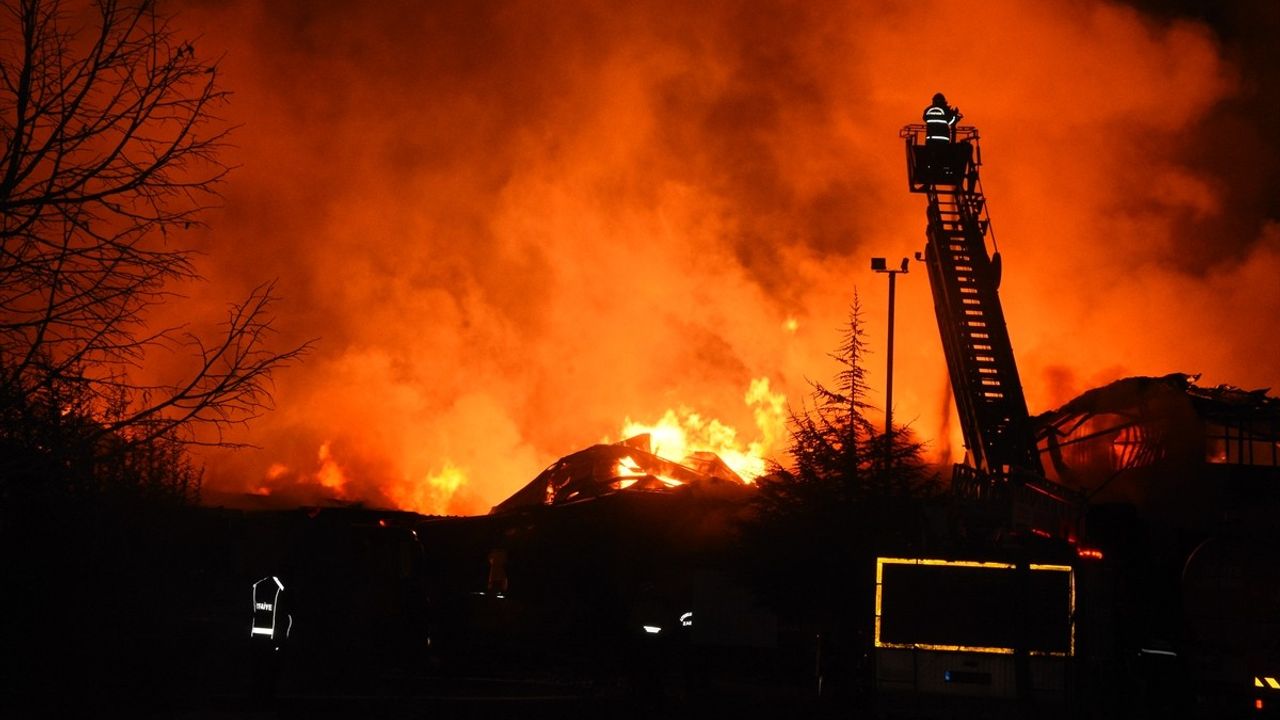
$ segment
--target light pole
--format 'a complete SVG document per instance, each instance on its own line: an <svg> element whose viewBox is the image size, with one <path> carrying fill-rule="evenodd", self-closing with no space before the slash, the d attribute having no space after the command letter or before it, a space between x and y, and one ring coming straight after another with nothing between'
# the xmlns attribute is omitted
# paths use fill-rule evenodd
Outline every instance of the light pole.
<svg viewBox="0 0 1280 720"><path fill-rule="evenodd" d="M892 453L891 435L892 431L893 363L894 332L895 288L896 274L907 274L909 262L908 258L903 258L899 268L893 269L887 268L886 258L871 258L871 269L876 272L889 274L888 326L887 339L887 368L885 416L886 457L891 457Z"/></svg>

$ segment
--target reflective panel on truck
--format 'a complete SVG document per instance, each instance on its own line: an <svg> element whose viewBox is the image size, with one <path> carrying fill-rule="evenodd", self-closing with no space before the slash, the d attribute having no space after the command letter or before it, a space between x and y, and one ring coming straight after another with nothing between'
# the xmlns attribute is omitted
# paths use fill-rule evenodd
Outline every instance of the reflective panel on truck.
<svg viewBox="0 0 1280 720"><path fill-rule="evenodd" d="M1073 571L1066 565L1030 564L1028 572L1020 572L1010 563L925 559L877 558L875 647L1013 655L1016 647L1024 647L1032 655L1064 657L1074 655L1074 629L1075 592Z"/></svg>

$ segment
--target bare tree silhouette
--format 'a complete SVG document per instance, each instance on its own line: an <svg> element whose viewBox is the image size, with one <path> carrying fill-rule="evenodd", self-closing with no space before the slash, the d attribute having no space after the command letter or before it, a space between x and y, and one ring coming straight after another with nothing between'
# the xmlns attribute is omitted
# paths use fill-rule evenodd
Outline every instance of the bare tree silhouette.
<svg viewBox="0 0 1280 720"><path fill-rule="evenodd" d="M230 169L219 157L231 128L215 114L229 98L218 82L217 64L202 60L150 0L100 0L72 5L61 0L3 0L0 4L0 405L0 442L21 444L33 424L78 424L76 435L96 449L124 450L160 440L181 444L229 444L223 431L258 415L270 405L271 372L306 352L306 344L281 352L270 350L272 286L264 283L230 308L216 339L201 338L182 327L151 328L147 311L172 298L174 283L197 278L192 251L173 245L175 233L201 224L201 214L217 201L217 186ZM146 352L157 346L191 353L193 362L184 379L163 385L135 380ZM24 444L40 450L48 438Z"/></svg>

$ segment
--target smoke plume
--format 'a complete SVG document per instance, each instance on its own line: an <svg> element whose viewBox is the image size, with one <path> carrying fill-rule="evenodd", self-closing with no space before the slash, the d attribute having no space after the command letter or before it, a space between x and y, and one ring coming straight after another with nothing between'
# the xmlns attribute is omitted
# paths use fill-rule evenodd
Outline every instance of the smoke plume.
<svg viewBox="0 0 1280 720"><path fill-rule="evenodd" d="M278 377L277 410L245 429L242 439L261 449L207 456L210 494L252 492L305 503L331 497L447 513L484 511L560 456L621 432L625 420L655 422L670 410L716 420L782 460L779 399L799 405L810 379L827 380L835 368L829 356L856 288L864 306L873 389L882 392L886 309L884 278L868 271L870 256L907 257L924 246L924 199L908 194L899 127L917 121L932 94L942 90L983 133L983 179L1005 268L1002 298L1032 413L1121 375L1203 372L1203 382L1259 387L1280 384L1275 319L1280 308L1280 231L1267 215L1249 132L1223 138L1222 128L1253 123L1242 100L1259 91L1241 53L1211 24L1097 0L984 3L980 12L962 3L400 2L190 1L179 15L235 93L227 121L240 125L224 204L198 239L209 283L187 289L187 311L278 277L281 342L319 337L314 356ZM895 409L938 453L961 454L958 427L939 408L946 377L925 274L914 270L898 284ZM1209 137L1239 168L1205 159ZM772 396L747 395L764 378Z"/></svg>

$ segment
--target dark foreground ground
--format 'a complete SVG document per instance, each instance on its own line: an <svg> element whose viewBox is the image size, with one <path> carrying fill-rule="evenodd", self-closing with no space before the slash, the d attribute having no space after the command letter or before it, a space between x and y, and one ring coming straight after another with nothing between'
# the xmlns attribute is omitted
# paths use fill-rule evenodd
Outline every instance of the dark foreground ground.
<svg viewBox="0 0 1280 720"><path fill-rule="evenodd" d="M431 718L703 718L714 717L755 718L775 717L812 718L856 717L863 714L845 698L818 698L813 688L724 683L696 696L682 696L665 689L643 690L618 684L605 687L575 682L523 681L511 678L460 677L388 678L381 687L363 690L352 688L284 690L271 697L256 696L250 688L226 688L231 691L178 696L162 693L151 697L125 696L111 690L95 697L72 688L62 695L37 695L24 693L7 698L0 712L5 718L104 717L169 718L184 720L212 720L239 718L381 718L392 719Z"/></svg>
<svg viewBox="0 0 1280 720"><path fill-rule="evenodd" d="M853 716L849 696L818 700L812 650L802 643L784 665L735 650L706 664L713 671L688 673L688 644L673 643L656 652L642 634L605 636L593 629L601 611L560 610L552 616L571 623L570 632L548 628L508 644L495 640L538 623L509 622L518 597L499 601L470 592L434 593L426 616L406 610L419 589L417 564L390 563L388 573L374 572L408 531L346 517L310 537L296 528L319 526L325 514L255 515L197 508L144 514L134 508L74 513L59 506L8 517L0 530L6 612L0 614L0 718L403 718L818 717ZM288 566L290 555L318 559L328 583L324 594L298 592L296 638L284 647L277 668L262 664L262 646L250 638L250 582ZM445 559L464 558L483 589L490 545L450 536L435 540ZM623 619L608 627L638 629L641 621L606 602ZM585 574L592 588L600 585L598 567ZM391 614L368 598L390 599ZM362 555L332 548L373 548ZM636 560L602 566L635 568ZM573 555L571 567L584 567Z"/></svg>
<svg viewBox="0 0 1280 720"><path fill-rule="evenodd" d="M736 693L696 698L648 698L578 687L520 684L475 678L444 685L428 682L404 694L370 695L282 695L270 701L256 701L241 697L212 697L197 706L173 712L172 717L194 720L229 718L519 718L677 718L854 717L849 708L790 693L761 693L758 688L743 687Z"/></svg>

